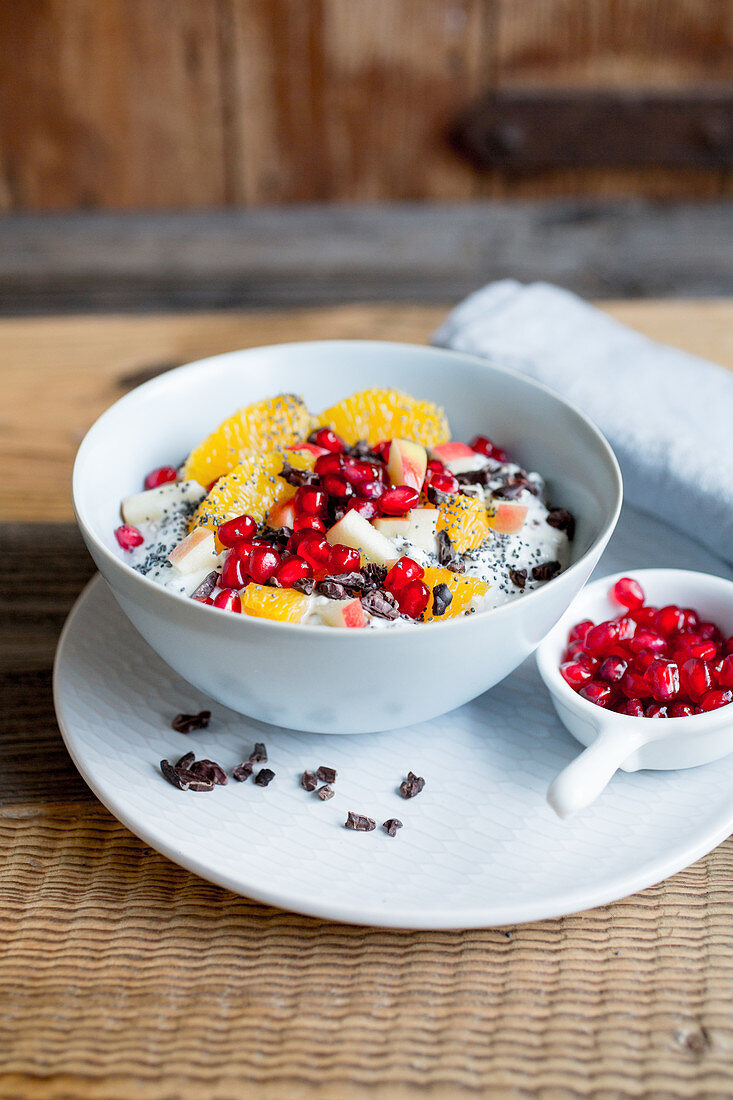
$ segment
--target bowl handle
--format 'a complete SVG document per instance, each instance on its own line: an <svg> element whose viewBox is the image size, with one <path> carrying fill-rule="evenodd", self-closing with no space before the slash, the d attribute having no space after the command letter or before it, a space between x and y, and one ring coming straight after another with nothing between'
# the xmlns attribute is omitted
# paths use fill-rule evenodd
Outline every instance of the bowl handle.
<svg viewBox="0 0 733 1100"><path fill-rule="evenodd" d="M598 736L589 746L555 777L547 792L547 801L561 818L566 818L590 805L602 792L619 767L638 747L650 738L632 724L640 720L632 718L629 725L625 727L604 728L601 722Z"/></svg>

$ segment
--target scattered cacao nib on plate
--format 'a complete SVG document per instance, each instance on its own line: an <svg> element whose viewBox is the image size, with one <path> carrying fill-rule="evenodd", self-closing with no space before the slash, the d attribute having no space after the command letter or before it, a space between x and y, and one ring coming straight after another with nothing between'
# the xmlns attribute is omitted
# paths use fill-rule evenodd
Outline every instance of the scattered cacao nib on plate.
<svg viewBox="0 0 733 1100"><path fill-rule="evenodd" d="M187 752L178 760L174 766L176 768L181 768L188 769L195 760L195 752Z"/></svg>
<svg viewBox="0 0 733 1100"><path fill-rule="evenodd" d="M557 561L551 561L535 566L532 570L532 576L534 580L541 581L547 581L555 577L561 572L562 568L561 564Z"/></svg>
<svg viewBox="0 0 733 1100"><path fill-rule="evenodd" d="M214 787L214 780L207 780L197 776L185 768L175 767L167 760L160 760L160 768L163 776L175 787L183 791L191 790L197 792L213 791Z"/></svg>
<svg viewBox="0 0 733 1100"><path fill-rule="evenodd" d="M433 616L438 617L443 615L451 603L453 598L453 594L447 584L443 583L439 583L433 587Z"/></svg>
<svg viewBox="0 0 733 1100"><path fill-rule="evenodd" d="M232 776L237 782L244 782L253 774L253 765L249 760L238 765L233 769Z"/></svg>
<svg viewBox="0 0 733 1100"><path fill-rule="evenodd" d="M326 783L331 783L335 781L337 777L337 771L330 767L321 765L315 773L320 780Z"/></svg>
<svg viewBox="0 0 733 1100"><path fill-rule="evenodd" d="M517 570L517 569L510 568L508 574L511 581L514 586L520 589L524 589L526 586L527 578L528 574L526 569Z"/></svg>
<svg viewBox="0 0 733 1100"><path fill-rule="evenodd" d="M345 828L357 831L373 831L376 827L376 821L364 815L357 814L348 810Z"/></svg>
<svg viewBox="0 0 733 1100"><path fill-rule="evenodd" d="M227 785L228 781L228 777L222 768L217 763L207 759L202 759L191 764L188 770L198 778L213 782L216 785Z"/></svg>
<svg viewBox="0 0 733 1100"><path fill-rule="evenodd" d="M302 773L300 784L303 789L310 792L315 791L318 784L317 776L311 771L306 770Z"/></svg>
<svg viewBox="0 0 733 1100"><path fill-rule="evenodd" d="M458 555L454 548L450 538L445 530L440 530L437 532L438 554L438 560L440 565L456 573L461 573L465 571L465 563L459 559Z"/></svg>
<svg viewBox="0 0 733 1100"><path fill-rule="evenodd" d="M399 829L403 827L403 823L398 819L389 819L383 822L383 827L390 837L395 837Z"/></svg>
<svg viewBox="0 0 733 1100"><path fill-rule="evenodd" d="M315 586L315 582L313 578L300 578L295 581L292 586L294 589L306 595L310 595L313 593Z"/></svg>
<svg viewBox="0 0 733 1100"><path fill-rule="evenodd" d="M279 476L289 484L298 487L311 483L317 479L316 475L311 471L298 469L291 466L286 460L279 474Z"/></svg>
<svg viewBox="0 0 733 1100"><path fill-rule="evenodd" d="M264 743L255 743L254 748L248 759L252 763L266 763L268 760L268 756L266 747Z"/></svg>
<svg viewBox="0 0 733 1100"><path fill-rule="evenodd" d="M264 768L258 772L254 780L254 784L265 787L275 778L275 774L271 769Z"/></svg>
<svg viewBox="0 0 733 1100"><path fill-rule="evenodd" d="M219 574L215 569L207 575L207 576L193 592L190 598L199 601L206 599L215 588L219 578Z"/></svg>
<svg viewBox="0 0 733 1100"><path fill-rule="evenodd" d="M553 508L549 510L546 522L550 526L561 531L565 532L569 541L573 541L575 533L575 518L570 512L562 508Z"/></svg>
<svg viewBox="0 0 733 1100"><path fill-rule="evenodd" d="M171 726L176 732L187 734L197 730L207 728L211 717L211 712L208 710L204 710L196 714L179 714L171 721Z"/></svg>
<svg viewBox="0 0 733 1100"><path fill-rule="evenodd" d="M324 785L318 789L316 793L318 798L324 801L328 800L333 797L335 793L329 785Z"/></svg>
<svg viewBox="0 0 733 1100"><path fill-rule="evenodd" d="M388 620L395 620L399 615L399 611L396 605L396 601L392 594L382 590L376 589L361 597L361 603L364 610L376 617Z"/></svg>
<svg viewBox="0 0 733 1100"><path fill-rule="evenodd" d="M422 791L425 785L425 779L416 775L416 774L409 770L407 779L400 784L399 792L403 798L408 799L413 798Z"/></svg>

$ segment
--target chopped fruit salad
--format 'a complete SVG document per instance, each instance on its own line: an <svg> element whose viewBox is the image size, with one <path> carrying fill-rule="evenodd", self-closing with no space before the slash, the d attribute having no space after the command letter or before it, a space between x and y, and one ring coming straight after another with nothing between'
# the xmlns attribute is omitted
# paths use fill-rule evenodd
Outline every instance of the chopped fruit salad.
<svg viewBox="0 0 733 1100"><path fill-rule="evenodd" d="M575 524L569 511L546 503L542 477L521 469L502 448L483 435L467 443L453 441L442 409L395 390L367 389L314 416L296 395L280 395L241 408L194 448L180 467L163 466L147 474L142 490L122 500L122 521L114 535L134 569L172 590L215 608L281 622L374 629L445 620L494 608L545 583L566 567Z"/></svg>
<svg viewBox="0 0 733 1100"><path fill-rule="evenodd" d="M560 671L567 684L587 701L618 713L641 718L665 718L686 717L718 709L733 703L733 638L726 638L714 623L703 620L696 610L673 605L658 608L647 604L644 591L636 579L625 577L617 580L609 595L623 610L614 618L595 625L590 619L579 622L569 632L568 645Z"/></svg>

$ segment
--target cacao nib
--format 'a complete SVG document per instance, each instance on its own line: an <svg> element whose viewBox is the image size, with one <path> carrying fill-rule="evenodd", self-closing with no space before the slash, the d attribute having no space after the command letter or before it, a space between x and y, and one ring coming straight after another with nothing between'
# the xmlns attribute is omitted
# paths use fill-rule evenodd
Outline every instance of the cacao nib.
<svg viewBox="0 0 733 1100"><path fill-rule="evenodd" d="M373 831L376 827L376 821L364 815L357 814L348 810L345 828L357 831Z"/></svg>
<svg viewBox="0 0 733 1100"><path fill-rule="evenodd" d="M453 594L447 584L443 583L438 583L433 589L433 612L434 616L439 617L443 615L451 603L453 598Z"/></svg>
<svg viewBox="0 0 733 1100"><path fill-rule="evenodd" d="M361 571L361 575L364 581L365 592L381 588L388 572L387 568L374 563L370 563L363 567Z"/></svg>
<svg viewBox="0 0 733 1100"><path fill-rule="evenodd" d="M311 792L315 790L318 784L318 781L315 774L311 771L305 770L301 777L301 787L307 791Z"/></svg>
<svg viewBox="0 0 733 1100"><path fill-rule="evenodd" d="M399 829L403 827L403 823L398 819L389 819L383 822L383 827L390 837L395 837Z"/></svg>
<svg viewBox="0 0 733 1100"><path fill-rule="evenodd" d="M534 580L541 581L546 581L551 579L558 575L562 569L560 562L556 561L551 561L534 567L532 570L532 576Z"/></svg>
<svg viewBox="0 0 733 1100"><path fill-rule="evenodd" d="M450 538L445 530L437 531L438 557L439 564L453 572L460 573L465 572L465 563L461 561L457 553L454 548Z"/></svg>
<svg viewBox="0 0 733 1100"><path fill-rule="evenodd" d="M188 770L197 777L212 782L217 785L227 785L228 781L228 777L222 768L216 763L207 759L202 759L191 764Z"/></svg>
<svg viewBox="0 0 733 1100"><path fill-rule="evenodd" d="M298 487L312 483L318 479L314 472L295 468L286 461L284 461L282 469L278 475L289 484Z"/></svg>
<svg viewBox="0 0 733 1100"><path fill-rule="evenodd" d="M527 570L523 569L519 570L511 568L508 571L509 577L513 585L523 590L525 588L527 580Z"/></svg>
<svg viewBox="0 0 733 1100"><path fill-rule="evenodd" d="M310 595L313 593L315 586L315 582L313 578L300 578L295 581L292 586L292 588L306 595Z"/></svg>
<svg viewBox="0 0 733 1100"><path fill-rule="evenodd" d="M174 767L188 769L195 760L195 756L194 752L186 752L176 763Z"/></svg>
<svg viewBox="0 0 733 1100"><path fill-rule="evenodd" d="M261 770L260 770L254 780L254 784L265 787L275 778L275 773L271 770L266 768Z"/></svg>
<svg viewBox="0 0 733 1100"><path fill-rule="evenodd" d="M392 594L382 590L376 589L364 595L361 599L361 603L364 610L374 616L388 620L395 620L399 615L399 611L396 605L396 602Z"/></svg>
<svg viewBox="0 0 733 1100"><path fill-rule="evenodd" d="M265 542L275 546L275 548L281 551L285 549L288 541L294 532L289 528L284 526L276 529L265 527L252 537L252 541L259 542Z"/></svg>
<svg viewBox="0 0 733 1100"><path fill-rule="evenodd" d="M333 797L335 792L328 785L324 785L318 789L316 793L318 798L324 801L328 800Z"/></svg>
<svg viewBox="0 0 733 1100"><path fill-rule="evenodd" d="M214 782L200 777L183 767L175 767L167 760L160 760L161 771L165 778L174 786L183 791L192 790L197 792L214 790Z"/></svg>
<svg viewBox="0 0 733 1100"><path fill-rule="evenodd" d="M173 766L167 759L160 760L160 768L163 775L173 786L181 790L186 790L188 785L183 782L177 768Z"/></svg>
<svg viewBox="0 0 733 1100"><path fill-rule="evenodd" d="M345 453L353 457L363 460L365 459L381 461L378 455L373 451L366 440L359 440L354 444L347 447Z"/></svg>
<svg viewBox="0 0 733 1100"><path fill-rule="evenodd" d="M360 571L341 574L324 576L323 581L334 582L344 587L349 595L357 595L364 591L367 584Z"/></svg>
<svg viewBox="0 0 733 1100"><path fill-rule="evenodd" d="M569 541L573 541L575 533L575 518L570 512L562 508L552 508L549 512L546 522L550 526L561 531L565 532Z"/></svg>
<svg viewBox="0 0 733 1100"><path fill-rule="evenodd" d="M344 586L332 580L325 579L318 582L315 587L317 593L331 599L338 600L346 599L347 594Z"/></svg>
<svg viewBox="0 0 733 1100"><path fill-rule="evenodd" d="M337 773L336 770L330 767L321 765L317 770L316 775L323 783L331 783L335 781L337 777Z"/></svg>
<svg viewBox="0 0 733 1100"><path fill-rule="evenodd" d="M413 798L422 791L425 785L425 780L409 770L407 779L400 784L399 792L403 798L408 799Z"/></svg>
<svg viewBox="0 0 733 1100"><path fill-rule="evenodd" d="M237 782L244 782L253 774L253 765L249 760L238 765L233 769L232 776Z"/></svg>
<svg viewBox="0 0 733 1100"><path fill-rule="evenodd" d="M268 756L266 747L264 743L259 743L255 743L254 748L248 759L252 763L266 763L268 760Z"/></svg>
<svg viewBox="0 0 733 1100"><path fill-rule="evenodd" d="M484 487L488 486L495 476L495 471L487 466L477 470L460 473L454 475L460 485L478 485Z"/></svg>
<svg viewBox="0 0 733 1100"><path fill-rule="evenodd" d="M207 728L209 724L211 713L209 710L204 710L196 714L180 714L175 717L171 723L172 728L177 732L187 734L196 730Z"/></svg>
<svg viewBox="0 0 733 1100"><path fill-rule="evenodd" d="M537 490L527 478L521 475L513 475L508 478L505 484L494 489L491 495L495 498L513 500L517 498L526 490L536 494Z"/></svg>
<svg viewBox="0 0 733 1100"><path fill-rule="evenodd" d="M218 571L214 570L207 575L207 576L193 592L190 598L198 600L203 600L207 598L216 586L219 576Z"/></svg>

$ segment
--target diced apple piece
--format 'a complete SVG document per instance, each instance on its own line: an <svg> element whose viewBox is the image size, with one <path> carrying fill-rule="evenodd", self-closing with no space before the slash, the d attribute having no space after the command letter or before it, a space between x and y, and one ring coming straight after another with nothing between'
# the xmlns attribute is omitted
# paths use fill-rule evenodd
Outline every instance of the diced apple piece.
<svg viewBox="0 0 733 1100"><path fill-rule="evenodd" d="M381 565L391 564L399 557L392 542L355 510L350 510L339 521L327 531L326 538L331 545L341 544L358 550L365 560Z"/></svg>
<svg viewBox="0 0 733 1100"><path fill-rule="evenodd" d="M484 464L482 457L477 455L469 446L460 442L452 442L435 446L430 453L432 457L442 462L450 472L454 474L472 471Z"/></svg>
<svg viewBox="0 0 733 1100"><path fill-rule="evenodd" d="M267 523L269 527L276 530L281 527L287 527L292 529L295 517L295 513L293 499L280 501L274 504L267 516Z"/></svg>
<svg viewBox="0 0 733 1100"><path fill-rule="evenodd" d="M329 453L327 450L312 443L308 442L300 442L289 445L285 448L287 451L296 452L300 451L309 453L315 456L316 458Z"/></svg>
<svg viewBox="0 0 733 1100"><path fill-rule="evenodd" d="M489 509L487 518L489 525L495 532L503 534L514 534L521 530L526 518L528 510L527 506L513 502L501 502L495 506L495 510Z"/></svg>
<svg viewBox="0 0 733 1100"><path fill-rule="evenodd" d="M409 518L407 517L378 517L373 522L374 527L380 532L388 538L406 537L410 526Z"/></svg>
<svg viewBox="0 0 733 1100"><path fill-rule="evenodd" d="M186 480L179 482L167 482L156 488L131 495L122 501L121 509L124 522L135 526L160 520L170 508L182 503L198 503L205 497L206 489L194 480Z"/></svg>
<svg viewBox="0 0 733 1100"><path fill-rule="evenodd" d="M439 511L435 508L415 508L406 515L409 522L406 538L413 544L430 553L436 553L436 539Z"/></svg>
<svg viewBox="0 0 733 1100"><path fill-rule="evenodd" d="M332 600L319 609L319 613L322 620L326 625L331 626L353 628L364 628L367 624L367 618L359 599L355 598L344 600Z"/></svg>
<svg viewBox="0 0 733 1100"><path fill-rule="evenodd" d="M427 452L422 445L403 439L396 438L391 441L387 469L392 485L407 485L419 491L422 487L425 478L427 467Z"/></svg>
<svg viewBox="0 0 733 1100"><path fill-rule="evenodd" d="M205 527L197 527L171 551L168 561L182 574L187 574L207 568L212 569L217 562L218 556L215 546L214 532Z"/></svg>

